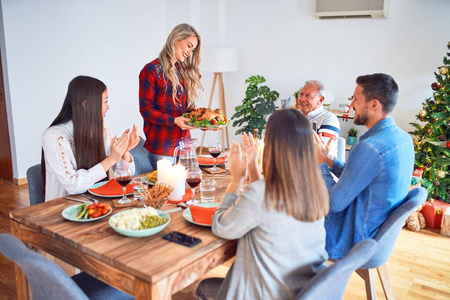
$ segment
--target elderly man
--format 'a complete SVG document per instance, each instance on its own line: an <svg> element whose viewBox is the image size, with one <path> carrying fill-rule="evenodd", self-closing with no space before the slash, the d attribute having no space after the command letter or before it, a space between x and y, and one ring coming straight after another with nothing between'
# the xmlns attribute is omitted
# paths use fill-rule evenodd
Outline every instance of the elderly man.
<svg viewBox="0 0 450 300"><path fill-rule="evenodd" d="M361 76L356 79L357 84L350 107L355 110L354 124L363 125L369 129L352 148L345 164L339 161L328 153L329 145L325 144L316 133L314 136L318 153L321 171L330 194L330 211L325 222L325 227L327 232L326 247L330 258L339 259L345 256L352 246L364 239L371 238L375 235L382 224L393 211L402 204L408 193L414 164L414 152L412 138L396 125L391 113L397 101L398 95L398 86L391 76L381 73ZM330 170L339 178L338 182L333 181Z"/></svg>
<svg viewBox="0 0 450 300"><path fill-rule="evenodd" d="M309 119L310 123L316 122L316 131L324 140L326 143L329 139L333 140L330 147L330 152L333 156L337 156L337 141L340 131L340 124L336 115L324 109L323 104L325 97L325 90L324 86L320 81L314 80L306 81L296 100L296 108L301 110L304 115Z"/></svg>

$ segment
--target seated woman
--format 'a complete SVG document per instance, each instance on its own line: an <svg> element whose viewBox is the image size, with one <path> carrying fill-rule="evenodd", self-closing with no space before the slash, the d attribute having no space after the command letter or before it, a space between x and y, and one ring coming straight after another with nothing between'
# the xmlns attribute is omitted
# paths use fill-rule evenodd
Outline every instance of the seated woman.
<svg viewBox="0 0 450 300"><path fill-rule="evenodd" d="M324 217L328 211L328 195L318 167L310 123L302 113L294 109L274 111L268 122L264 140L263 163L264 179L257 180L256 159L257 148L250 135L243 135L243 145L232 144L229 163L232 179L213 217L212 231L217 236L227 239L239 239L235 261L224 279L220 278L209 278L201 282L197 290L197 298L202 299L292 299L318 270L326 266L327 255L325 245ZM243 192L238 194L246 175L246 160L251 183L244 187Z"/></svg>
<svg viewBox="0 0 450 300"><path fill-rule="evenodd" d="M104 125L104 118L109 107L107 89L105 84L99 80L88 76L78 76L71 81L61 111L43 135L42 169L45 191L45 201L61 197L66 195L86 192L92 185L107 176L107 171L117 163L130 165L134 173L134 161L129 152L140 142L137 128L134 124L132 131L126 130L120 138L113 136L108 126Z"/></svg>

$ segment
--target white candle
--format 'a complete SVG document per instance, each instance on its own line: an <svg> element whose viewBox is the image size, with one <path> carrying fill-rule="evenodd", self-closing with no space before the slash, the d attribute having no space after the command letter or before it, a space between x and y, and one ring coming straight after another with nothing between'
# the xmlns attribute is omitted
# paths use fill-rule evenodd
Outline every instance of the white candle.
<svg viewBox="0 0 450 300"><path fill-rule="evenodd" d="M157 160L158 182L163 183L170 184L169 181L171 174L170 175L171 171L172 165L170 161L168 159L164 158L158 161Z"/></svg>
<svg viewBox="0 0 450 300"><path fill-rule="evenodd" d="M169 201L170 200L178 201L181 200L185 193L185 189L186 173L185 167L179 164L176 165L171 167L171 171L170 176L169 183L174 189L174 190L168 197Z"/></svg>
<svg viewBox="0 0 450 300"><path fill-rule="evenodd" d="M262 139L257 141L257 151L258 149L257 155L258 165L257 163L258 169L258 170L262 175L262 168L263 158L264 144L264 140Z"/></svg>

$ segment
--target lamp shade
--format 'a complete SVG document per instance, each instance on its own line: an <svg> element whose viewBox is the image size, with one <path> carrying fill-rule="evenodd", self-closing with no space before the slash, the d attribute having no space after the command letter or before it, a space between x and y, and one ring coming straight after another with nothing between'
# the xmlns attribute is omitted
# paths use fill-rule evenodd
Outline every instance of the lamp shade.
<svg viewBox="0 0 450 300"><path fill-rule="evenodd" d="M201 69L204 71L208 71L217 73L228 72L232 72L237 70L237 50L233 48L204 48L202 50Z"/></svg>

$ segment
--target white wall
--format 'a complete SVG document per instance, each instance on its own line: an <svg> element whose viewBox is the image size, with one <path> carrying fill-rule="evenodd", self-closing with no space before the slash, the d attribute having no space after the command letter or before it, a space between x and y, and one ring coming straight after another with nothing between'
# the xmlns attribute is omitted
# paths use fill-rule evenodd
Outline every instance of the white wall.
<svg viewBox="0 0 450 300"><path fill-rule="evenodd" d="M178 23L188 22L196 26L202 37L203 46L210 47L224 46L237 48L239 53L238 71L224 74L228 115L232 115L234 108L243 98L246 78L257 74L265 76L269 87L279 92L281 98L287 98L308 79L320 79L335 95L335 107L353 93L356 76L376 72L384 72L394 76L400 88L400 97L394 116L401 127L407 131L425 98L431 96L430 84L434 81L434 74L447 50L450 4L449 0L391 0L389 19L375 19L318 20L313 17L314 0L286 0L282 1L260 0L190 0L140 0L126 1L114 0L78 1L37 0L2 0L5 43L2 47L4 69L9 83L7 97L10 110L9 121L13 123L12 143L14 147L14 178L23 178L28 167L40 161L41 135L60 110L70 79L81 74L93 76L103 80L108 87L111 107L106 120L117 134L135 122L142 131L142 120L138 111L138 75L144 64L155 58L161 49L170 30ZM204 92L198 105L207 106L213 74L205 72L203 76ZM207 133L207 139L217 139L218 133ZM230 137L235 139L234 128L230 126ZM216 98L212 106L219 106ZM224 5L225 11L218 10ZM197 131L194 136L202 136Z"/></svg>

